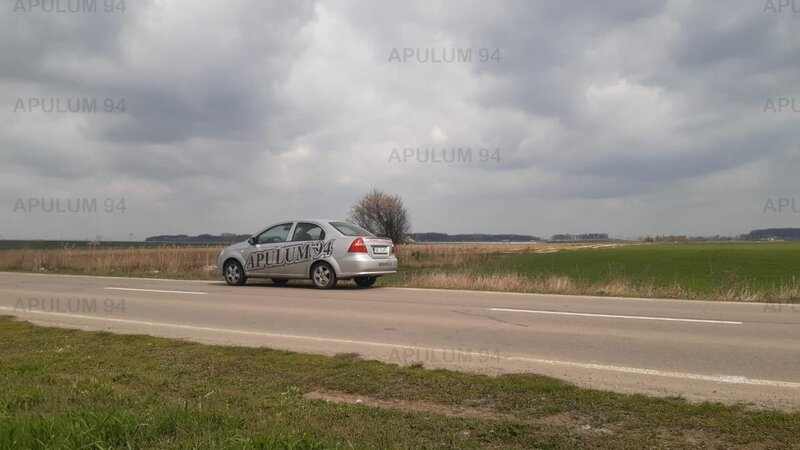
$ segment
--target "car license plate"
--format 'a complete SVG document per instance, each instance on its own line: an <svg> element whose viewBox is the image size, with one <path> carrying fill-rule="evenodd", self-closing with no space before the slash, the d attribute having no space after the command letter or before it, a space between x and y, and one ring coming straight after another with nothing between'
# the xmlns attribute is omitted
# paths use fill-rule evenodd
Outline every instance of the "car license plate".
<svg viewBox="0 0 800 450"><path fill-rule="evenodd" d="M384 255L388 255L389 251L389 248L387 247L379 247L375 246L374 248L373 246L373 253L375 254Z"/></svg>

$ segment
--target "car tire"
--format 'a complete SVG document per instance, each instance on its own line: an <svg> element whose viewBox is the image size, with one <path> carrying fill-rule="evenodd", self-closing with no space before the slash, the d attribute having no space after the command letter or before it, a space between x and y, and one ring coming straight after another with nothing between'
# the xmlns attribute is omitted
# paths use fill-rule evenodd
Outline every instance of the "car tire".
<svg viewBox="0 0 800 450"><path fill-rule="evenodd" d="M276 285L283 285L287 284L289 280L284 278L272 278L271 281Z"/></svg>
<svg viewBox="0 0 800 450"><path fill-rule="evenodd" d="M223 268L223 272L225 280L228 285L235 286L239 286L244 285L247 279L243 268L239 262L235 260L230 260L225 263Z"/></svg>
<svg viewBox="0 0 800 450"><path fill-rule="evenodd" d="M377 278L378 277L372 276L367 276L365 277L355 277L354 280L355 284L359 287L364 288L370 287L376 282Z"/></svg>
<svg viewBox="0 0 800 450"><path fill-rule="evenodd" d="M311 280L314 287L321 289L331 289L337 284L337 278L333 268L331 265L325 262L320 262L311 267Z"/></svg>

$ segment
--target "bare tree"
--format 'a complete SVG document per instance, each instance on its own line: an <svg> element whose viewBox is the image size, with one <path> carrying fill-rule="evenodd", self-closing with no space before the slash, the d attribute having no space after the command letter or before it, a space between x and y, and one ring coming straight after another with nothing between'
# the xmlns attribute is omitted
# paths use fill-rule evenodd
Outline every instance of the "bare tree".
<svg viewBox="0 0 800 450"><path fill-rule="evenodd" d="M410 219L399 195L389 195L377 188L373 188L356 203L351 207L349 219L360 226L381 237L388 237L395 243L403 243L406 235L410 232Z"/></svg>

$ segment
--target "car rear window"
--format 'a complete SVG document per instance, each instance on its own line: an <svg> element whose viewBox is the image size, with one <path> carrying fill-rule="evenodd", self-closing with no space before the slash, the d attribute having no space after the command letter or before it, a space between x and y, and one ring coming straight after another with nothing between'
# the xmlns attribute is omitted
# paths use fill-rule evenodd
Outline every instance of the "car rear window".
<svg viewBox="0 0 800 450"><path fill-rule="evenodd" d="M345 236L357 236L374 237L374 234L358 226L349 223L343 222L330 222L331 227L332 226L341 233Z"/></svg>

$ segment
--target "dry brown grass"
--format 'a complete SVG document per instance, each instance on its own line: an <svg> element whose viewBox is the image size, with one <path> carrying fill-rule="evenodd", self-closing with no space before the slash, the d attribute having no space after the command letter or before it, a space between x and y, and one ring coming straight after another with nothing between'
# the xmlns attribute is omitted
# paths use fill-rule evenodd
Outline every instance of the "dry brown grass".
<svg viewBox="0 0 800 450"><path fill-rule="evenodd" d="M401 265L408 268L443 267L462 267L484 260L487 254L540 253L551 253L566 250L574 250L594 248L611 248L626 245L637 245L625 243L511 243L453 243L451 244L419 244L401 245L397 247L396 254Z"/></svg>
<svg viewBox="0 0 800 450"><path fill-rule="evenodd" d="M554 275L526 276L515 273L481 274L474 270L488 255L504 253L533 253L563 251L621 245L626 244L437 244L431 245L416 244L399 246L397 252L401 267L412 270L387 279L392 286L579 295L601 295L626 297L708 299L734 301L748 301L797 302L800 298L800 285L786 285L773 292L767 292L744 285L732 285L711 293L702 294L687 290L678 284L664 286L632 281L622 278L593 283L579 282L567 276ZM84 248L0 250L0 270L35 272L45 272L200 279L220 279L215 263L221 247L174 247L132 248Z"/></svg>
<svg viewBox="0 0 800 450"><path fill-rule="evenodd" d="M0 251L0 270L35 272L62 272L87 274L152 276L165 277L210 279L219 277L215 268L216 258L222 247L178 247L132 248L72 248L35 250L25 249Z"/></svg>
<svg viewBox="0 0 800 450"><path fill-rule="evenodd" d="M171 277L208 279L217 277L216 271L210 268L216 264L216 258L222 247L182 247L77 248L0 250L0 270L39 272L55 271L94 274L148 274ZM455 268L468 266L485 258L486 254L502 253L550 252L565 249L586 248L586 244L438 244L434 245L410 245L398 246L397 255L402 266L410 268L435 267Z"/></svg>
<svg viewBox="0 0 800 450"><path fill-rule="evenodd" d="M503 274L478 274L468 271L445 272L437 271L424 271L400 275L400 285L410 287L475 290L507 292L542 293L577 295L638 296L645 297L678 298L689 298L690 294L678 285L671 286L667 288L636 284L623 280L616 280L600 283L577 283L571 278L567 276L552 275L533 277L527 277L515 273Z"/></svg>

